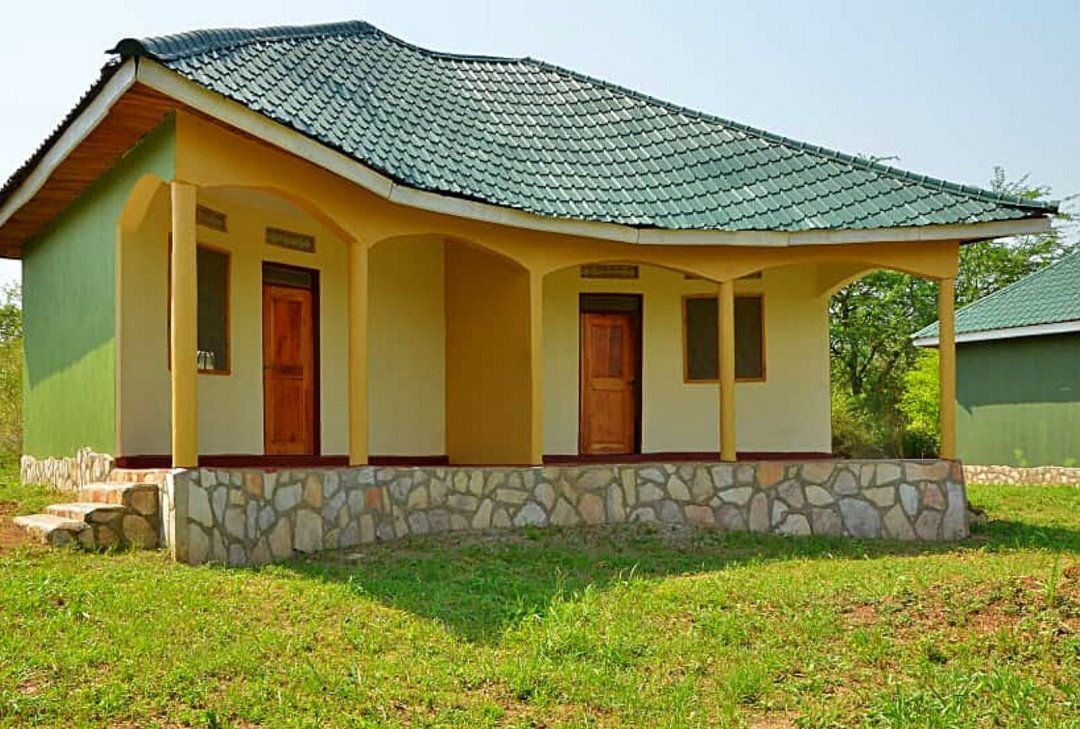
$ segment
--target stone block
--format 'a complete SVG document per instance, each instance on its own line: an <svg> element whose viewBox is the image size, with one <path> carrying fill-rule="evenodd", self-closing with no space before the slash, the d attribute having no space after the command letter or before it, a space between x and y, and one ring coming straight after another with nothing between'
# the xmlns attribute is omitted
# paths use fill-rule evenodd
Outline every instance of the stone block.
<svg viewBox="0 0 1080 729"><path fill-rule="evenodd" d="M907 516L914 517L918 510L919 504L919 492L913 485L906 483L902 483L898 488L898 492L901 504Z"/></svg>
<svg viewBox="0 0 1080 729"><path fill-rule="evenodd" d="M776 530L779 534L791 536L807 536L811 534L811 525L804 514L792 513L778 526Z"/></svg>
<svg viewBox="0 0 1080 729"><path fill-rule="evenodd" d="M772 527L777 527L784 521L789 510L788 506L780 500L774 500L772 506L770 523Z"/></svg>
<svg viewBox="0 0 1080 729"><path fill-rule="evenodd" d="M897 491L895 487L891 486L863 489L863 496L880 508L886 508L891 506L896 503Z"/></svg>
<svg viewBox="0 0 1080 729"><path fill-rule="evenodd" d="M942 516L940 512L926 510L920 515L915 524L915 532L919 539L926 541L935 541L939 539L939 532L941 524Z"/></svg>
<svg viewBox="0 0 1080 729"><path fill-rule="evenodd" d="M715 523L722 529L728 531L745 531L747 527L746 519L741 509L733 505L728 504L717 507L715 510Z"/></svg>
<svg viewBox="0 0 1080 729"><path fill-rule="evenodd" d="M188 489L188 518L200 524L205 527L211 527L213 524L213 518L210 505L209 495L206 490L190 482ZM201 560L196 563L200 563L205 560Z"/></svg>
<svg viewBox="0 0 1080 729"><path fill-rule="evenodd" d="M647 503L662 500L665 495L661 487L651 482L647 482L639 485L637 490L638 492L638 499L640 503Z"/></svg>
<svg viewBox="0 0 1080 729"><path fill-rule="evenodd" d="M714 487L719 490L728 488L734 485L734 465L723 464L710 467L710 472Z"/></svg>
<svg viewBox="0 0 1080 729"><path fill-rule="evenodd" d="M806 483L822 484L826 483L832 475L834 470L834 464L830 461L824 460L803 464L801 468L801 477Z"/></svg>
<svg viewBox="0 0 1080 729"><path fill-rule="evenodd" d="M837 471L836 476L832 484L832 493L843 496L852 496L858 494L859 490L859 484L852 472L845 468Z"/></svg>
<svg viewBox="0 0 1080 729"><path fill-rule="evenodd" d="M922 503L925 508L940 510L944 510L946 506L946 501L938 485L933 483L923 483L920 487L922 495Z"/></svg>
<svg viewBox="0 0 1080 729"><path fill-rule="evenodd" d="M548 481L540 481L533 490L533 498L546 510L550 511L554 506L556 501L557 495L553 486Z"/></svg>
<svg viewBox="0 0 1080 729"><path fill-rule="evenodd" d="M275 508L279 513L287 511L300 503L301 497L301 486L295 483L285 486L280 486L274 489L274 504Z"/></svg>
<svg viewBox="0 0 1080 729"><path fill-rule="evenodd" d="M839 514L832 509L824 508L813 508L811 511L812 527L814 535L831 536L840 536L844 534L843 524Z"/></svg>
<svg viewBox="0 0 1080 729"><path fill-rule="evenodd" d="M890 462L877 463L874 485L881 486L891 484L902 479L902 470L899 464ZM869 485L869 482L865 482L864 485Z"/></svg>
<svg viewBox="0 0 1080 729"><path fill-rule="evenodd" d="M772 461L761 463L757 468L757 484L759 487L766 488L773 486L781 481L784 475L784 468L782 463Z"/></svg>
<svg viewBox="0 0 1080 729"><path fill-rule="evenodd" d="M610 523L621 523L625 521L626 513L624 504L623 491L617 483L613 483L608 486L606 495L605 504L606 521Z"/></svg>
<svg viewBox="0 0 1080 729"><path fill-rule="evenodd" d="M715 525L715 515L711 507L693 504L685 507L685 513L687 522L691 525L697 527L711 527Z"/></svg>
<svg viewBox="0 0 1080 729"><path fill-rule="evenodd" d="M757 532L767 532L769 528L769 522L768 499L764 493L758 493L750 500L750 506L748 524L750 531Z"/></svg>
<svg viewBox="0 0 1080 729"><path fill-rule="evenodd" d="M203 529L193 524L188 526L188 563L193 565L204 564L209 560L210 542L206 534Z"/></svg>
<svg viewBox="0 0 1080 729"><path fill-rule="evenodd" d="M551 513L551 524L562 527L575 525L579 523L579 518L577 513L569 503L565 499L560 497Z"/></svg>
<svg viewBox="0 0 1080 729"><path fill-rule="evenodd" d="M629 518L631 523L653 523L657 522L656 514L653 508L649 507L639 507L632 512Z"/></svg>
<svg viewBox="0 0 1080 729"><path fill-rule="evenodd" d="M500 488L495 491L495 496L496 500L504 504L519 505L524 504L528 499L528 495L525 491L506 487L508 488Z"/></svg>
<svg viewBox="0 0 1080 729"><path fill-rule="evenodd" d="M518 512L515 516L512 522L514 526L543 526L547 525L548 521L547 515L541 507L534 502L528 501Z"/></svg>
<svg viewBox="0 0 1080 729"><path fill-rule="evenodd" d="M158 487L136 487L131 490L129 497L129 506L141 515L152 515L158 512L159 504Z"/></svg>
<svg viewBox="0 0 1080 729"><path fill-rule="evenodd" d="M667 493L670 498L683 503L691 501L690 490L686 483L678 475L673 475L668 479L666 487Z"/></svg>
<svg viewBox="0 0 1080 729"><path fill-rule="evenodd" d="M902 506L898 504L889 509L886 513L884 519L884 535L886 538L903 540L911 540L915 539L915 532L904 513Z"/></svg>
<svg viewBox="0 0 1080 729"><path fill-rule="evenodd" d="M245 510L238 506L231 506L227 508L223 522L225 532L234 539L241 540L245 538L246 525Z"/></svg>
<svg viewBox="0 0 1080 729"><path fill-rule="evenodd" d="M802 508L805 502L802 486L798 481L792 480L788 480L781 483L776 489L777 497L793 509L798 509Z"/></svg>
<svg viewBox="0 0 1080 729"><path fill-rule="evenodd" d="M211 496L211 506L215 521L219 522L223 521L225 508L227 503L228 489L223 486L219 486L213 489Z"/></svg>
<svg viewBox="0 0 1080 729"><path fill-rule="evenodd" d="M447 504L450 508L471 513L475 512L479 504L478 498L471 494L451 494L447 500Z"/></svg>
<svg viewBox="0 0 1080 729"><path fill-rule="evenodd" d="M292 536L291 527L287 519L280 519L271 531L267 539L268 544L272 557L276 561L285 559L292 556Z"/></svg>
<svg viewBox="0 0 1080 729"><path fill-rule="evenodd" d="M471 521L472 528L477 529L487 529L491 527L491 521L493 506L491 499L483 499L480 503Z"/></svg>
<svg viewBox="0 0 1080 729"><path fill-rule="evenodd" d="M314 553L323 547L323 521L319 513L303 509L297 512L295 530L293 537L293 546L296 551L307 553Z"/></svg>
<svg viewBox="0 0 1080 729"><path fill-rule="evenodd" d="M868 502L861 499L851 498L843 498L838 501L844 526L848 534L857 538L877 538L881 536L881 518L877 510Z"/></svg>
<svg viewBox="0 0 1080 729"><path fill-rule="evenodd" d="M690 483L691 494L693 501L699 504L707 503L714 494L715 490L711 478L707 469L702 466L698 466L694 471L693 477Z"/></svg>
<svg viewBox="0 0 1080 729"><path fill-rule="evenodd" d="M824 488L818 485L811 484L805 487L805 495L810 504L814 506L826 506L832 504L835 500L832 494Z"/></svg>
<svg viewBox="0 0 1080 729"><path fill-rule="evenodd" d="M429 495L427 487L423 485L413 487L408 496L406 504L407 508L411 510L420 510L429 508L430 504Z"/></svg>
<svg viewBox="0 0 1080 729"><path fill-rule="evenodd" d="M722 491L718 495L723 502L734 504L741 506L746 505L749 501L753 493L753 489L747 485L742 487L728 488Z"/></svg>
<svg viewBox="0 0 1080 729"><path fill-rule="evenodd" d="M603 523L604 519L604 505L602 500L597 494L590 492L586 492L581 495L578 502L578 512L585 523L595 525Z"/></svg>
<svg viewBox="0 0 1080 729"><path fill-rule="evenodd" d="M905 463L906 480L911 481L920 481L924 480L943 481L950 475L951 465L949 461L933 461L922 463L909 462Z"/></svg>

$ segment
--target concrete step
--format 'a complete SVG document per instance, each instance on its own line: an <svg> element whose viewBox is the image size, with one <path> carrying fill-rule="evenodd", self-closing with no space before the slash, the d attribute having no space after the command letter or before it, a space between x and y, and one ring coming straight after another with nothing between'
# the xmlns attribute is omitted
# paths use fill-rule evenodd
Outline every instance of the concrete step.
<svg viewBox="0 0 1080 729"><path fill-rule="evenodd" d="M100 523L112 521L127 511L126 507L121 504L115 504L96 502L78 502L74 503L53 504L47 507L46 512L74 521L79 521L87 523Z"/></svg>
<svg viewBox="0 0 1080 729"><path fill-rule="evenodd" d="M31 538L40 543L55 546L60 546L79 543L80 534L88 530L88 526L83 520L75 520L54 514L34 514L15 517L13 523L27 531Z"/></svg>
<svg viewBox="0 0 1080 729"><path fill-rule="evenodd" d="M121 505L136 513L146 516L156 514L159 507L159 487L153 483L125 482L102 482L85 485L78 490L78 502L83 503L100 503Z"/></svg>

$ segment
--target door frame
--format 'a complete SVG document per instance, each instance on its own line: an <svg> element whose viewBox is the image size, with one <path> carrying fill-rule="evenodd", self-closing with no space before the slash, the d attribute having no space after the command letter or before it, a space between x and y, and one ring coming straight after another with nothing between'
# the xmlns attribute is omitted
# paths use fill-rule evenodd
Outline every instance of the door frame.
<svg viewBox="0 0 1080 729"><path fill-rule="evenodd" d="M261 275L260 300L267 284L266 275L267 268L303 273L311 276L311 286L304 286L278 282L270 285L286 288L292 288L311 291L312 300L312 318L313 330L312 335L313 361L313 407L312 411L313 427L313 456L317 457L322 455L321 432L322 428L321 409L321 349L320 272L316 269L288 264L270 260L262 260ZM263 421L264 437L263 448L264 456L266 451L266 393L265 374L260 379L262 391ZM266 310L262 306L261 327L265 325ZM261 343L263 368L265 368L265 344Z"/></svg>
<svg viewBox="0 0 1080 729"><path fill-rule="evenodd" d="M585 403L584 398L584 336L583 319L585 314L630 314L631 324L635 336L634 357L635 364L633 394L634 415L632 449L630 455L637 455L642 453L642 431L643 417L642 398L643 384L642 380L643 326L643 293L607 292L593 292L579 292L578 321L578 416L577 420L578 436L578 457L585 457L583 419Z"/></svg>

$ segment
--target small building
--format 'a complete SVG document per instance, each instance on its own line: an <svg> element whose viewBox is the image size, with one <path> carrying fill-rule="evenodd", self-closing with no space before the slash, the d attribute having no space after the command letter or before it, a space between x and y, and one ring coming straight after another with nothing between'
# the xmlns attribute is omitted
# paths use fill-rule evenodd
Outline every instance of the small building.
<svg viewBox="0 0 1080 729"><path fill-rule="evenodd" d="M356 469L387 467L385 479L428 479L408 469L503 466L524 469L517 481L568 482L542 466L602 464L584 482L602 490L616 462L798 462L830 457L828 298L838 287L874 269L891 268L942 281L942 316L950 316L959 247L966 242L1046 230L1055 207L913 174L697 112L533 59L462 56L420 49L360 21L312 27L201 31L118 43L100 79L35 155L0 190L0 255L23 260L26 372L24 477L80 484L113 470L174 469ZM704 477L696 498L641 506L641 517L717 523L722 500L703 485L734 483L724 474ZM555 523L561 500L517 494L480 521ZM836 501L822 511L819 533L883 532L879 504L860 500L850 528ZM739 523L768 529L798 512L790 531L809 532L814 518L799 491L782 507L738 515ZM660 492L628 486L599 510L610 519L630 516L629 499ZM397 534L410 524L376 509L388 495L364 503ZM595 517L596 502L586 494L560 514ZM913 512L892 519L892 533L914 533L918 500ZM461 526L444 514L417 523ZM952 387L951 362L943 360L942 382ZM942 520L927 519L926 534L939 534ZM951 433L951 411L943 409L943 431ZM754 481L755 466L747 465L738 477ZM786 472L769 465L765 482Z"/></svg>
<svg viewBox="0 0 1080 729"><path fill-rule="evenodd" d="M1080 251L1069 254L1053 264L967 306L956 312L957 428L957 456L969 465L1049 466L1080 466ZM938 324L934 323L913 336L916 346L938 347Z"/></svg>

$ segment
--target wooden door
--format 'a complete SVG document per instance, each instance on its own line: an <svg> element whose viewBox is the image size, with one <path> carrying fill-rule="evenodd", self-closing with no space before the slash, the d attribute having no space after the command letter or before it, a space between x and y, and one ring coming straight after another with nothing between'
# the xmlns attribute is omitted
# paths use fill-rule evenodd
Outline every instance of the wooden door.
<svg viewBox="0 0 1080 729"><path fill-rule="evenodd" d="M631 313L603 313L581 312L581 379L580 450L583 455L625 454L634 453L637 422L636 378L637 374L637 318Z"/></svg>
<svg viewBox="0 0 1080 729"><path fill-rule="evenodd" d="M316 404L314 334L313 290L268 284L263 285L264 409L264 447L266 455L316 455Z"/></svg>

